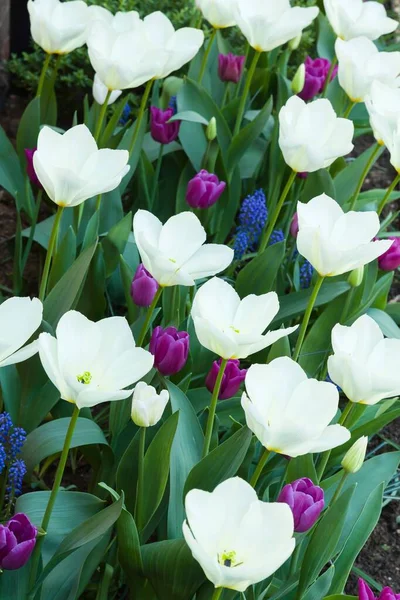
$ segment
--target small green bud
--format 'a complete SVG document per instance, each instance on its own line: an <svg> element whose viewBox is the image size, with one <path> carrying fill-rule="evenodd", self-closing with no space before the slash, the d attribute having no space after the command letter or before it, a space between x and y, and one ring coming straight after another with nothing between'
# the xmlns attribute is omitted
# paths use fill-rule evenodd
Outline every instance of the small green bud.
<svg viewBox="0 0 400 600"><path fill-rule="evenodd" d="M206 134L207 138L210 142L217 138L217 123L215 117L212 117L206 129Z"/></svg>
<svg viewBox="0 0 400 600"><path fill-rule="evenodd" d="M302 36L302 31L300 34L291 40L289 41L288 45L289 49L293 51L297 49L299 46L301 42Z"/></svg>
<svg viewBox="0 0 400 600"><path fill-rule="evenodd" d="M343 459L341 464L344 470L349 473L355 473L359 471L363 465L365 459L368 442L368 436L363 436L358 439L348 451L345 455Z"/></svg>
<svg viewBox="0 0 400 600"><path fill-rule="evenodd" d="M301 64L296 72L291 85L291 88L294 94L298 94L303 90L305 83L305 65Z"/></svg>
<svg viewBox="0 0 400 600"><path fill-rule="evenodd" d="M356 288L360 286L363 280L364 274L364 266L362 266L352 271L348 277L348 283L354 288Z"/></svg>

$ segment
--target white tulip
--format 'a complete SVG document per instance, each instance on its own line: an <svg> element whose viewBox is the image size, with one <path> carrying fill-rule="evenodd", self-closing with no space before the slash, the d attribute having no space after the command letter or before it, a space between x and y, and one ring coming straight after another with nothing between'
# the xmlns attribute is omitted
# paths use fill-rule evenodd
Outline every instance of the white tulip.
<svg viewBox="0 0 400 600"><path fill-rule="evenodd" d="M264 580L275 572L290 556L295 548L293 515L288 505L283 503L269 503L258 500L255 490L245 481L237 477L226 480L217 486L212 493L196 489L189 491L185 500L187 520L183 525L183 534L194 558L198 561L206 576L215 586L243 592L250 586Z"/></svg>
<svg viewBox="0 0 400 600"><path fill-rule="evenodd" d="M201 11L204 18L216 29L220 29L234 26L236 24L234 15L236 4L236 0L195 0L195 5Z"/></svg>
<svg viewBox="0 0 400 600"><path fill-rule="evenodd" d="M84 45L86 41L86 32L89 16L89 12L86 3L80 0L76 0L69 2L62 2L59 0L28 0L28 9L30 17L31 29L31 35L34 40L43 50L49 54L66 54Z"/></svg>
<svg viewBox="0 0 400 600"><path fill-rule="evenodd" d="M93 83L93 96L95 100L98 104L103 105L106 99L108 91L107 87L103 83L96 72ZM108 106L114 103L122 94L122 90L116 90L111 93L108 102Z"/></svg>
<svg viewBox="0 0 400 600"><path fill-rule="evenodd" d="M279 114L280 129L279 144L286 163L296 172L314 172L322 168L327 168L338 158L350 153L353 148L352 140L354 133L354 124L348 119L338 118L329 100L325 99L319 99L307 104L297 96L292 96L282 108Z"/></svg>
<svg viewBox="0 0 400 600"><path fill-rule="evenodd" d="M390 162L396 170L399 175L400 173L400 116L396 125L389 138L389 135L385 140L385 144L390 154Z"/></svg>
<svg viewBox="0 0 400 600"><path fill-rule="evenodd" d="M156 425L161 419L169 400L169 394L167 390L162 390L158 395L155 388L143 382L139 382L134 389L131 412L131 417L134 423L141 427L148 427Z"/></svg>
<svg viewBox="0 0 400 600"><path fill-rule="evenodd" d="M124 399L132 395L132 390L123 389L135 383L151 370L154 360L153 355L141 348L137 348L129 325L125 318L119 317L106 318L96 323L91 321L79 312L69 311L62 316L56 328L56 338L45 332L39 336L39 354L43 367L51 381L59 391L62 399L74 404L79 408L92 407L100 403Z"/></svg>
<svg viewBox="0 0 400 600"><path fill-rule="evenodd" d="M304 204L299 202L297 208L299 224L299 232L297 238L297 246L299 253L309 261L314 268L321 276L330 277L349 272L373 261L389 249L392 244L392 240L380 241L372 241L380 228L379 217L375 211L359 212L352 211L345 213L335 200L323 194Z"/></svg>
<svg viewBox="0 0 400 600"><path fill-rule="evenodd" d="M398 23L392 19L387 17L386 11L384 7L381 3L375 1L351 0L324 0L324 4L327 17L331 25L337 36L345 40L349 40L360 36L364 36L374 41L382 35L393 32L398 27Z"/></svg>
<svg viewBox="0 0 400 600"><path fill-rule="evenodd" d="M306 374L298 364L288 357L274 359L269 365L256 364L249 368L245 381L246 391L242 397L242 406L245 412L247 425L266 449L293 457L329 450L341 445L350 439L350 432L340 424L330 425L338 410L339 394L336 386L331 383L308 379Z"/></svg>
<svg viewBox="0 0 400 600"><path fill-rule="evenodd" d="M328 369L330 378L341 387L348 399L352 402L369 405L373 405L384 399L400 395L400 339L385 339L377 323L367 315L363 315L349 327L336 324L332 331L332 345L334 353L328 360Z"/></svg>
<svg viewBox="0 0 400 600"><path fill-rule="evenodd" d="M38 351L37 340L25 346L24 345L31 337L40 326L42 319L43 307L41 301L36 298L31 299L27 297L13 297L4 301L0 306L0 367L18 363L23 361L34 355Z"/></svg>
<svg viewBox="0 0 400 600"><path fill-rule="evenodd" d="M276 293L272 292L258 296L252 294L241 300L236 291L226 282L218 278L213 278L204 284L196 294L192 307L192 316L197 336L201 345L224 359L236 359L245 358L263 349L296 330L298 326L268 332L264 335L265 331L279 311L279 301Z"/></svg>
<svg viewBox="0 0 400 600"><path fill-rule="evenodd" d="M397 123L400 118L400 89L394 88L376 80L372 83L369 94L365 100L370 119L370 123L374 133L375 138L380 145L390 144L393 134L397 127Z"/></svg>
<svg viewBox="0 0 400 600"><path fill-rule="evenodd" d="M192 212L184 212L172 217L163 225L159 219L150 212L143 210L137 210L133 220L133 230L136 243L144 266L162 287L167 287L176 285L193 286L196 280L216 274L226 269L231 263L233 259L233 250L227 246L219 244L205 244L206 238L206 233L198 218Z"/></svg>
<svg viewBox="0 0 400 600"><path fill-rule="evenodd" d="M289 0L236 0L235 19L238 26L250 45L259 52L270 51L286 43L301 34L302 30L309 26L318 15L319 9L315 7L304 8L300 7L291 7Z"/></svg>
<svg viewBox="0 0 400 600"><path fill-rule="evenodd" d="M33 159L35 171L49 198L62 207L68 206L73 207L94 196L108 192L118 187L122 179L129 170L129 153L125 150L98 149L97 145L89 129L84 125L78 125L61 134L46 126L41 129L38 138L38 147Z"/></svg>
<svg viewBox="0 0 400 600"><path fill-rule="evenodd" d="M112 27L116 32L121 33L132 31L140 24L140 14L136 11L118 12L114 15L109 11L103 7L95 5L89 6L89 32L92 24L97 21L101 21L106 23Z"/></svg>
<svg viewBox="0 0 400 600"><path fill-rule="evenodd" d="M371 86L374 81L379 81L393 87L400 87L400 52L380 52L372 41L365 37L359 37L348 41L344 41L338 38L336 41L335 48L339 66L338 71L339 84L353 102L362 102L370 91Z"/></svg>

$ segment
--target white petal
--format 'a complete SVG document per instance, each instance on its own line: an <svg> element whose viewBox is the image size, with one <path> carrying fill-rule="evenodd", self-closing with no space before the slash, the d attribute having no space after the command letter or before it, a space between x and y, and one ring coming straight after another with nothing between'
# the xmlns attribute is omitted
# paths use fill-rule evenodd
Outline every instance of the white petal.
<svg viewBox="0 0 400 600"><path fill-rule="evenodd" d="M347 442L351 437L350 431L341 425L335 424L327 427L323 432L319 440L314 443L311 450L312 453L323 452L337 447Z"/></svg>
<svg viewBox="0 0 400 600"><path fill-rule="evenodd" d="M206 240L206 233L198 218L192 212L184 212L170 218L163 227L160 234L159 243L159 249L171 260L175 260L177 266L184 265L200 248Z"/></svg>
<svg viewBox="0 0 400 600"><path fill-rule="evenodd" d="M59 391L62 398L69 401L73 400L69 389L62 375L58 361L58 342L54 337L47 333L41 333L38 339L38 345L40 360L45 371L50 380Z"/></svg>
<svg viewBox="0 0 400 600"><path fill-rule="evenodd" d="M96 406L101 403L120 400L128 398L131 394L131 390L121 390L113 391L90 389L83 389L78 395L76 399L76 404L78 408L90 408Z"/></svg>
<svg viewBox="0 0 400 600"><path fill-rule="evenodd" d="M0 306L0 361L4 360L23 346L40 326L42 319L43 307L41 301L36 298L32 299L25 297L14 297L6 300Z"/></svg>
<svg viewBox="0 0 400 600"><path fill-rule="evenodd" d="M244 298L240 303L237 309L234 320L233 325L241 334L262 334L279 311L279 302L277 294L273 292L257 296L252 294Z"/></svg>
<svg viewBox="0 0 400 600"><path fill-rule="evenodd" d="M197 337L201 345L221 357L225 359L235 358L238 354L238 347L235 341L227 335L222 332L216 325L210 321L201 317L194 316L193 319L195 329Z"/></svg>
<svg viewBox="0 0 400 600"><path fill-rule="evenodd" d="M221 329L229 328L233 323L235 315L240 303L240 299L233 287L223 280L219 278L214 277L204 284L197 293L194 299L192 307L192 318L201 317L211 322L217 327Z"/></svg>
<svg viewBox="0 0 400 600"><path fill-rule="evenodd" d="M195 252L183 266L183 269L195 280L215 275L225 270L231 263L234 257L234 253L232 249L227 246L219 244L205 244Z"/></svg>

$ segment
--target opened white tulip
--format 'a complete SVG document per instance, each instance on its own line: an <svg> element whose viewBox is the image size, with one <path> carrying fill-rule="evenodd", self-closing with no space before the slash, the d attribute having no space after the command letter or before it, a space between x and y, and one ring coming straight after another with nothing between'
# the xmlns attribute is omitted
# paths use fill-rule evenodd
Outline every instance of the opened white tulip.
<svg viewBox="0 0 400 600"><path fill-rule="evenodd" d="M348 119L338 118L329 100L323 98L307 104L297 96L292 96L280 110L279 117L280 127L279 144L286 163L296 172L314 172L322 168L328 167L338 158L350 153L354 147L352 141L354 133L354 124Z"/></svg>
<svg viewBox="0 0 400 600"><path fill-rule="evenodd" d="M89 13L87 3L80 0L75 0L68 2L62 2L59 0L28 0L28 9L30 17L31 31L32 38L43 50L49 54L66 54L82 46L86 41L86 31L89 17Z"/></svg>
<svg viewBox="0 0 400 600"><path fill-rule="evenodd" d="M32 336L40 326L42 320L43 308L41 301L36 298L31 299L27 297L12 297L0 304L0 367L18 363L23 361L34 355L38 350L37 340L25 346L24 345Z"/></svg>
<svg viewBox="0 0 400 600"><path fill-rule="evenodd" d="M185 504L187 519L183 525L183 535L194 557L203 569L208 580L212 582L216 588L225 588L243 592L250 586L264 580L275 572L291 555L295 547L293 515L288 505L283 503L270 503L259 501L256 492L246 481L236 477L227 480L217 486L212 493L196 489L189 491L185 499Z"/></svg>
<svg viewBox="0 0 400 600"><path fill-rule="evenodd" d="M93 83L93 88L92 90L94 99L98 104L103 105L106 99L108 93L108 89L103 83L96 72ZM122 95L122 90L115 90L110 94L107 105L111 105Z"/></svg>
<svg viewBox="0 0 400 600"><path fill-rule="evenodd" d="M236 4L236 0L195 0L195 5L201 11L204 18L216 29L220 29L230 27L236 25L234 14Z"/></svg>
<svg viewBox="0 0 400 600"><path fill-rule="evenodd" d="M344 41L338 38L335 45L336 54L338 59L339 66L338 71L339 84L353 102L361 102L365 100L366 95L370 92L371 86L374 81L379 81L393 87L400 87L400 52L380 52L372 41L365 37L359 37L348 41Z"/></svg>
<svg viewBox="0 0 400 600"><path fill-rule="evenodd" d="M39 336L39 354L43 367L51 381L59 391L62 399L74 404L79 408L91 407L104 402L125 399L132 395L132 390L125 388L135 383L150 371L154 361L153 356L148 351L136 347L134 338L126 318L118 317L106 318L96 323L91 321L77 311L69 311L62 316L56 328L56 338L45 332Z"/></svg>
<svg viewBox="0 0 400 600"><path fill-rule="evenodd" d="M380 228L379 217L375 211L361 212L352 211L345 213L335 200L323 194L304 204L299 201L297 209L299 224L299 230L297 238L297 246L299 253L309 261L320 276L330 277L346 273L371 262L388 250L392 244L392 240L380 241L372 241Z"/></svg>
<svg viewBox="0 0 400 600"><path fill-rule="evenodd" d="M377 323L369 315L363 315L349 327L338 324L332 329L332 345L334 353L328 360L328 369L330 378L340 387L351 402L369 405L373 405L384 399L400 395L400 339L385 339Z"/></svg>
<svg viewBox="0 0 400 600"><path fill-rule="evenodd" d="M289 0L236 0L236 5L234 17L238 26L250 45L258 52L270 51L286 43L301 34L302 30L309 26L318 15L319 9L315 7L304 8L300 7L291 7Z"/></svg>
<svg viewBox="0 0 400 600"><path fill-rule="evenodd" d="M178 285L189 286L194 285L196 280L216 274L226 269L231 263L233 259L233 250L227 246L219 244L205 244L206 238L206 233L198 218L192 212L184 212L172 217L163 225L159 219L150 212L143 210L137 210L133 220L133 230L136 243L144 266L162 287Z"/></svg>
<svg viewBox="0 0 400 600"><path fill-rule="evenodd" d="M379 81L374 81L371 86L369 94L365 99L366 107L368 111L370 119L370 123L374 133L375 138L380 145L390 144L392 139L393 133L397 128L397 123L400 118L400 89L387 85Z"/></svg>
<svg viewBox="0 0 400 600"><path fill-rule="evenodd" d="M242 301L232 286L220 278L213 278L204 284L196 294L192 307L192 316L197 336L202 346L208 349L224 359L234 359L245 358L263 349L296 330L297 326L264 333L267 328L279 311L279 301L276 293L272 292L258 296L254 295L246 296Z"/></svg>
<svg viewBox="0 0 400 600"><path fill-rule="evenodd" d="M89 7L89 30L94 22L99 20L112 26L115 31L120 33L132 31L139 25L140 19L140 14L136 11L127 11L123 12L119 11L114 15L108 10L101 6L93 5Z"/></svg>
<svg viewBox="0 0 400 600"><path fill-rule="evenodd" d="M351 0L324 0L324 4L327 17L331 25L337 36L345 40L349 40L361 36L365 36L371 40L375 40L381 36L393 32L398 26L398 22L388 17L384 6L380 3L375 1Z"/></svg>
<svg viewBox="0 0 400 600"><path fill-rule="evenodd" d="M129 154L126 150L99 149L89 129L84 125L78 125L61 134L46 126L41 129L38 139L38 147L33 159L35 171L49 198L61 207L72 207L80 204L89 198L108 192L116 188L130 168L128 164Z"/></svg>
<svg viewBox="0 0 400 600"><path fill-rule="evenodd" d="M156 425L161 419L169 400L169 394L167 390L162 390L158 395L155 388L143 382L139 382L135 387L133 395L131 413L131 417L134 423L141 427L148 427Z"/></svg>
<svg viewBox="0 0 400 600"><path fill-rule="evenodd" d="M400 119L399 117L395 128L392 132L391 136L385 139L385 144L390 154L390 162L400 176ZM398 181L396 178L396 184Z"/></svg>
<svg viewBox="0 0 400 600"><path fill-rule="evenodd" d="M245 381L246 392L242 396L242 406L245 412L247 425L267 450L294 457L329 450L341 445L350 439L350 432L340 424L330 425L338 410L339 394L336 386L331 383L308 379L306 374L298 364L288 357L274 359L269 365L252 365L248 370Z"/></svg>

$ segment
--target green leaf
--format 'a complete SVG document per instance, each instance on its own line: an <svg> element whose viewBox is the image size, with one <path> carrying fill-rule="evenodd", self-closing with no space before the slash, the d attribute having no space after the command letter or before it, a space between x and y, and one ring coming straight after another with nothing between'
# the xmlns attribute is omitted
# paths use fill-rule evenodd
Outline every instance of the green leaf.
<svg viewBox="0 0 400 600"><path fill-rule="evenodd" d="M332 565L322 576L317 579L315 583L311 586L305 595L304 594L303 600L319 600L329 591L331 584L333 578L335 573L335 565Z"/></svg>
<svg viewBox="0 0 400 600"><path fill-rule="evenodd" d="M269 292L274 288L274 284L285 254L286 242L280 242L268 247L258 256L247 263L245 267L239 272L236 283L236 292L243 298L250 293L260 295Z"/></svg>
<svg viewBox="0 0 400 600"><path fill-rule="evenodd" d="M130 157L129 162L130 169L127 175L123 179L118 189L120 194L123 195L127 187L134 175L140 158L144 136L146 132L148 119L147 111L140 125L140 128L133 151ZM135 121L127 131L126 131L122 140L117 149L122 149L129 150L131 142L136 130L137 121Z"/></svg>
<svg viewBox="0 0 400 600"><path fill-rule="evenodd" d="M335 47L336 36L328 20L324 14L320 12L317 19L318 31L318 35L317 46L318 56L324 58L331 60L335 57Z"/></svg>
<svg viewBox="0 0 400 600"><path fill-rule="evenodd" d="M277 316L274 318L273 323L285 321L289 319L300 315L305 312L312 290L302 290L302 291L279 297L280 305L280 310ZM323 306L349 290L351 286L346 282L339 281L341 282L328 282L323 284L315 304L315 307Z"/></svg>
<svg viewBox="0 0 400 600"><path fill-rule="evenodd" d="M370 308L367 312L368 315L373 318L380 328L385 336L391 338L400 339L400 329L394 320L385 312L381 310L374 308Z"/></svg>
<svg viewBox="0 0 400 600"><path fill-rule="evenodd" d="M50 274L48 282L48 291L50 291L66 272L72 265L76 257L76 236L73 228L70 226L64 236L53 260Z"/></svg>
<svg viewBox="0 0 400 600"><path fill-rule="evenodd" d="M190 110L179 112L172 117L168 122L181 121L185 121L195 123L199 123L203 125L208 126L210 120L208 120L198 113Z"/></svg>
<svg viewBox="0 0 400 600"><path fill-rule="evenodd" d="M26 160L24 150L27 149L33 149L37 147L37 142L40 129L40 97L35 97L27 106L23 114L19 123L17 135L17 150L22 167L26 167Z"/></svg>
<svg viewBox="0 0 400 600"><path fill-rule="evenodd" d="M18 210L20 210L24 204L25 196L25 178L22 172L18 157L11 143L8 139L2 127L0 127L0 186L4 188L15 199Z"/></svg>
<svg viewBox="0 0 400 600"><path fill-rule="evenodd" d="M339 204L343 205L350 200L355 193L363 171L375 150L375 146L372 145L356 159L349 163L347 167L343 170L335 177L334 182L336 190L336 199ZM377 155L376 160L378 160L384 149L382 146Z"/></svg>
<svg viewBox="0 0 400 600"><path fill-rule="evenodd" d="M286 482L291 482L302 477L306 477L310 478L313 482L317 482L317 477L312 454L309 454L293 458L289 461L286 478Z"/></svg>
<svg viewBox="0 0 400 600"><path fill-rule="evenodd" d="M354 596L343 595L339 594L335 594L335 595L326 596L323 600L359 600L358 597Z"/></svg>
<svg viewBox="0 0 400 600"><path fill-rule="evenodd" d="M106 276L109 277L117 267L119 262L120 256L124 251L130 234L132 229L132 214L130 211L124 218L111 228L106 237L102 241L101 243L103 247L105 264L106 266Z"/></svg>
<svg viewBox="0 0 400 600"><path fill-rule="evenodd" d="M321 170L309 174L306 180L301 196L301 202L306 203L311 199L324 193L335 199L336 193L334 182L328 170L326 169L319 169Z"/></svg>

